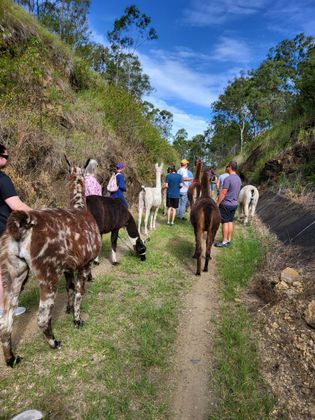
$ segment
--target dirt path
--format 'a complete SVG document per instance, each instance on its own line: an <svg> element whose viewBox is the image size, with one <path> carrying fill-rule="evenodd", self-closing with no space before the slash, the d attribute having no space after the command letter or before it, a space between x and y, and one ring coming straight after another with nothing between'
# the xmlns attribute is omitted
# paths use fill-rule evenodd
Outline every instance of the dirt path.
<svg viewBox="0 0 315 420"><path fill-rule="evenodd" d="M180 316L178 335L175 346L175 350L174 371L171 376L171 386L173 389L171 413L171 418L175 420L186 420L191 419L198 420L207 419L211 411L211 403L213 400L213 396L209 387L209 381L211 369L211 356L214 331L214 320L219 311L217 283L214 273L214 258L209 265L209 273L204 273L199 277L193 275L193 286L190 292L186 295L184 303L184 308Z"/></svg>

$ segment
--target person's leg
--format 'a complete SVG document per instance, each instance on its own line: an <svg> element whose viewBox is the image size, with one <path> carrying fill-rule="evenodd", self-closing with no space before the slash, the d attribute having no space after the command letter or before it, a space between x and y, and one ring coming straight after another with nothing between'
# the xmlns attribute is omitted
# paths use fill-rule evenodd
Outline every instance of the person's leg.
<svg viewBox="0 0 315 420"><path fill-rule="evenodd" d="M179 205L177 211L177 216L178 218L182 218L184 214L185 208L183 204L183 196L184 196L181 192L179 200Z"/></svg>
<svg viewBox="0 0 315 420"><path fill-rule="evenodd" d="M175 220L176 214L176 209L174 208L172 208L172 223L173 225Z"/></svg>
<svg viewBox="0 0 315 420"><path fill-rule="evenodd" d="M223 223L222 226L222 243L226 243L230 240L228 238L229 236L229 223Z"/></svg>
<svg viewBox="0 0 315 420"><path fill-rule="evenodd" d="M167 224L170 224L170 220L172 208L170 207L168 207L167 212Z"/></svg>
<svg viewBox="0 0 315 420"><path fill-rule="evenodd" d="M227 238L228 242L231 242L233 234L234 226L233 227L233 222L229 222L228 225L228 233Z"/></svg>

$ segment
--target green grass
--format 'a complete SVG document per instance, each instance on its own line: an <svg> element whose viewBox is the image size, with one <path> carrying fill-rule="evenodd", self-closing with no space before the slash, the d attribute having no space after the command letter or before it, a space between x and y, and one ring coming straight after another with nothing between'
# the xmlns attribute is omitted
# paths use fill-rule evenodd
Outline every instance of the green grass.
<svg viewBox="0 0 315 420"><path fill-rule="evenodd" d="M221 287L222 297L221 315L217 325L217 336L214 347L215 359L214 381L217 393L217 403L211 419L267 419L273 404L273 399L267 389L260 375L260 362L257 347L253 333L253 324L244 306L240 303L239 294L262 264L263 251L258 237L252 229L245 230L237 227L233 241L233 247L226 249L222 249L217 257L217 268Z"/></svg>
<svg viewBox="0 0 315 420"><path fill-rule="evenodd" d="M176 336L177 315L181 307L181 297L191 285L182 264L193 253L193 237L191 227L186 223L170 228L163 224L152 236L148 245L147 260L142 262L130 251L109 274L100 276L90 283L82 304L82 313L86 323L80 331L74 328L71 315L65 315L52 323L56 337L64 342L61 351L51 350L40 333L36 331L33 337L17 344L17 353L23 357L23 363L14 369L4 369L1 373L0 397L1 401L0 418L9 418L15 414L29 408L36 408L43 411L48 417L94 419L143 418L150 419L167 417L169 391L165 389L166 377L170 368L169 355ZM21 296L20 303L35 311L38 305L37 283L32 279ZM109 238L107 234L102 253L109 257ZM60 284L60 291L64 290L64 280Z"/></svg>

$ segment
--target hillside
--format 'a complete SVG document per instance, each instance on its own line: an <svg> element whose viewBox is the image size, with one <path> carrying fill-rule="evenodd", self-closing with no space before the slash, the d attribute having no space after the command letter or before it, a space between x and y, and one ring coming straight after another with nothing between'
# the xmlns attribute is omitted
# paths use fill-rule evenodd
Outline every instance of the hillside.
<svg viewBox="0 0 315 420"><path fill-rule="evenodd" d="M158 161L167 164L175 163L178 158L175 151L143 115L141 104L136 102L126 92L105 84L99 75L92 71L84 61L73 54L69 47L42 27L28 14L21 8L6 0L2 0L0 7L0 142L6 144L10 151L10 166L7 170L12 177L21 196L26 202L36 206L47 205L53 200L60 204L68 203L64 186L65 170L64 153L82 165L90 156L98 159L100 170L99 174L102 184L106 184L115 163L122 161L126 166L126 179L128 186L127 198L131 203L135 201L142 182L152 183L154 179L154 163Z"/></svg>

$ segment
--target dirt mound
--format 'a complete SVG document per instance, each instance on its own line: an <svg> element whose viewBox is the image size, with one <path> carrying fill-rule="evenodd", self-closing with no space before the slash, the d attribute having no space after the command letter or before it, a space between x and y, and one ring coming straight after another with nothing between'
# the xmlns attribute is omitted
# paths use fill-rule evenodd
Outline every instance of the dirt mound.
<svg viewBox="0 0 315 420"><path fill-rule="evenodd" d="M248 307L254 314L256 329L259 340L260 353L263 362L262 371L275 396L275 405L271 417L277 419L308 419L315 418L315 388L313 379L315 371L315 330L308 325L305 320L305 311L311 301L315 300L315 291L314 284L315 268L314 259L310 261L309 248L293 247L272 239L271 251L267 254L265 267L257 274L248 297ZM286 267L293 267L299 273L292 282L285 279L281 274ZM257 299L252 299L254 294Z"/></svg>
<svg viewBox="0 0 315 420"><path fill-rule="evenodd" d="M283 243L287 244L296 245L304 249L306 253L305 257L310 257L306 259L314 259L315 251L315 243L314 239L315 235L315 212L311 210L306 209L287 198L269 191L265 191L260 197L257 208L257 212L262 220L277 236Z"/></svg>

